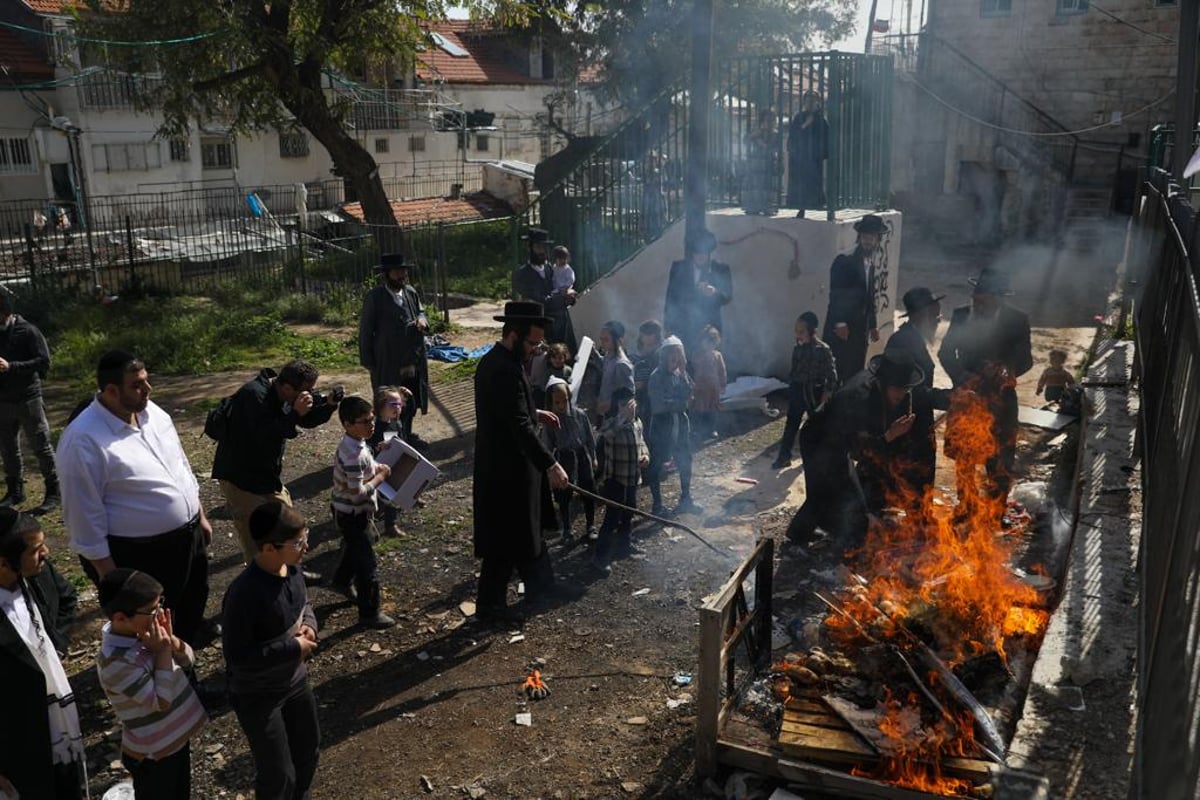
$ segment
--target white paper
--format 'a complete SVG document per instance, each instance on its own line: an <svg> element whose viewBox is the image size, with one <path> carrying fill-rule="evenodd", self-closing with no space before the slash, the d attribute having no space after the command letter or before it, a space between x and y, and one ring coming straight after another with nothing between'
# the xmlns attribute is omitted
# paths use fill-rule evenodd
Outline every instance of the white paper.
<svg viewBox="0 0 1200 800"><path fill-rule="evenodd" d="M1193 154L1185 168L1183 175L1185 179L1189 178L1193 175L1200 171L1200 147Z"/></svg>
<svg viewBox="0 0 1200 800"><path fill-rule="evenodd" d="M438 469L411 446L399 438L394 438L376 457L377 462L388 465L392 471L387 480L379 485L377 492L384 501L398 508L405 510L412 509L419 495L439 473Z"/></svg>
<svg viewBox="0 0 1200 800"><path fill-rule="evenodd" d="M593 341L588 336L584 336L581 341L572 372L569 386L572 402L577 404L579 393L594 345Z"/></svg>

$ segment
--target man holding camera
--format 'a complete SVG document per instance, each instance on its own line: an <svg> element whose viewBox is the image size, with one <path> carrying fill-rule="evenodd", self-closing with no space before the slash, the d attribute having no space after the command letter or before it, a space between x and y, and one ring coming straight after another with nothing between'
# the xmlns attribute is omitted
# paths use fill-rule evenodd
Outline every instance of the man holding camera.
<svg viewBox="0 0 1200 800"><path fill-rule="evenodd" d="M360 318L359 339L360 363L370 371L372 395L382 386L402 386L412 393L411 401L406 403L400 417L405 441L419 449L424 449L426 443L411 430L418 407L423 414L427 413L428 397L428 368L425 339L429 326L418 292L408 282L415 265L400 254L383 254L375 270L384 280L366 295Z"/></svg>
<svg viewBox="0 0 1200 800"><path fill-rule="evenodd" d="M218 442L211 476L218 480L247 563L253 560L257 548L250 534L249 519L253 509L273 499L292 506L290 494L281 481L282 464L287 440L297 437L299 428L316 428L328 421L335 412L342 397L341 386L335 387L327 396L313 390L319 375L317 369L303 360L294 360L283 366L279 372L266 368L233 395L224 434Z"/></svg>

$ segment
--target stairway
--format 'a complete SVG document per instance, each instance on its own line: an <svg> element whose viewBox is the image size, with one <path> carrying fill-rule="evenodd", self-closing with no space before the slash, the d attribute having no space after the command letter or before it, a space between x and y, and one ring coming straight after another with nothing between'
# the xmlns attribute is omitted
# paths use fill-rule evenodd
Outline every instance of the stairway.
<svg viewBox="0 0 1200 800"><path fill-rule="evenodd" d="M1098 250L1108 229L1107 219L1110 215L1112 206L1112 191L1110 187L1100 186L1079 185L1070 187L1067 191L1063 223L1063 245L1070 252L1078 254L1090 254Z"/></svg>

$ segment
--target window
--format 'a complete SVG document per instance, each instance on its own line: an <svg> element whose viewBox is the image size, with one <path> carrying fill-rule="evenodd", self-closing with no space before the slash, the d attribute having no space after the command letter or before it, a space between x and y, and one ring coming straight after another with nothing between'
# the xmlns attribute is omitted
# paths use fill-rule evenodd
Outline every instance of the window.
<svg viewBox="0 0 1200 800"><path fill-rule="evenodd" d="M980 7L980 17L994 17L1007 16L1011 15L1012 9L1012 0L981 0Z"/></svg>
<svg viewBox="0 0 1200 800"><path fill-rule="evenodd" d="M0 138L0 174L9 173L32 173L36 171L33 161L32 148L29 139L15 138Z"/></svg>
<svg viewBox="0 0 1200 800"><path fill-rule="evenodd" d="M477 135L476 140L476 149L479 151L488 151L490 144L489 137L486 135Z"/></svg>
<svg viewBox="0 0 1200 800"><path fill-rule="evenodd" d="M309 154L308 139L304 133L296 132L279 133L279 152L281 158L306 158Z"/></svg>
<svg viewBox="0 0 1200 800"><path fill-rule="evenodd" d="M384 137L374 139L374 152L377 154L384 154L389 152L390 140Z"/></svg>
<svg viewBox="0 0 1200 800"><path fill-rule="evenodd" d="M231 141L224 138L209 138L201 140L201 153L202 169L207 170L230 169L234 166L234 149Z"/></svg>
<svg viewBox="0 0 1200 800"><path fill-rule="evenodd" d="M424 152L426 148L425 135L414 135L409 137L409 152Z"/></svg>
<svg viewBox="0 0 1200 800"><path fill-rule="evenodd" d="M1057 0L1057 11L1058 15L1069 15L1086 13L1088 9L1089 0Z"/></svg>
<svg viewBox="0 0 1200 800"><path fill-rule="evenodd" d="M179 162L181 163L190 161L190 141L186 139L178 138L169 139L169 158L171 162Z"/></svg>
<svg viewBox="0 0 1200 800"><path fill-rule="evenodd" d="M1171 7L1178 6L1178 0L1155 0L1155 7Z"/></svg>
<svg viewBox="0 0 1200 800"><path fill-rule="evenodd" d="M95 169L109 172L134 171L145 171L161 167L161 151L157 142L148 143L138 142L134 143L93 144L92 153Z"/></svg>

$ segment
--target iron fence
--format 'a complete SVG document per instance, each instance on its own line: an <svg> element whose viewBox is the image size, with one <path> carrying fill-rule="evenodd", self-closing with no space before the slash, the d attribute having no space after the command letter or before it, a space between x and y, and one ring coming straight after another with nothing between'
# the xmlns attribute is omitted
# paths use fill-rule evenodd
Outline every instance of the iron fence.
<svg viewBox="0 0 1200 800"><path fill-rule="evenodd" d="M1200 797L1200 696L1195 689L1200 682L1200 561L1200 493L1193 491L1200 481L1200 296L1197 292L1200 220L1180 187L1169 182L1167 173L1155 169L1144 186L1141 207L1135 223L1134 260L1141 291L1135 302L1136 347L1141 396L1139 432L1143 453L1143 528L1139 558L1142 575L1139 630L1138 709L1133 796L1138 799Z"/></svg>

